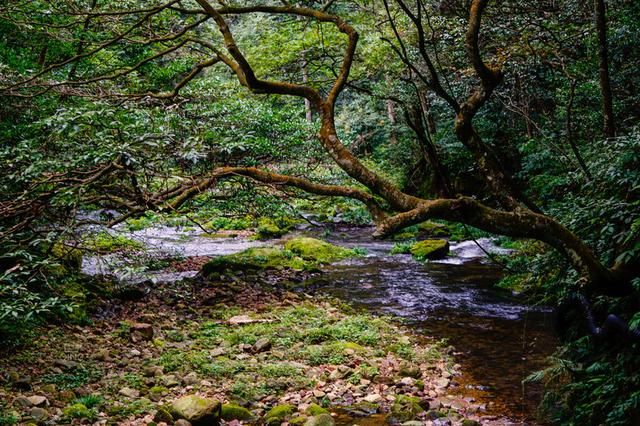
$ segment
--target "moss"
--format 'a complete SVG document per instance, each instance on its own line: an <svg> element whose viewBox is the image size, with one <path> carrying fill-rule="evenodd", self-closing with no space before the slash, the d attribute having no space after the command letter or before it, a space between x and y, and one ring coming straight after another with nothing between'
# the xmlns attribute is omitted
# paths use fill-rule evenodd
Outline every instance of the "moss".
<svg viewBox="0 0 640 426"><path fill-rule="evenodd" d="M448 226L443 224L427 221L418 225L419 232L423 233L430 237L447 237L451 236L451 232Z"/></svg>
<svg viewBox="0 0 640 426"><path fill-rule="evenodd" d="M306 237L300 237L289 240L285 244L285 249L289 250L306 260L322 263L328 263L357 255L356 251L337 246L318 239Z"/></svg>
<svg viewBox="0 0 640 426"><path fill-rule="evenodd" d="M250 411L245 408L238 405L232 404L223 404L221 410L221 418L226 421L237 420L246 421L250 421L254 419L254 415Z"/></svg>
<svg viewBox="0 0 640 426"><path fill-rule="evenodd" d="M328 410L327 410L319 405L314 403L313 403L307 408L306 412L312 416L315 416L321 414L328 413Z"/></svg>
<svg viewBox="0 0 640 426"><path fill-rule="evenodd" d="M257 238L261 239L278 238L286 234L289 229L279 227L274 220L267 218L263 218L258 221L258 225L256 229L256 234Z"/></svg>
<svg viewBox="0 0 640 426"><path fill-rule="evenodd" d="M266 414L264 418L267 425L278 425L285 421L285 419L293 414L295 410L295 406L288 404L284 404L282 405L277 405L270 409Z"/></svg>
<svg viewBox="0 0 640 426"><path fill-rule="evenodd" d="M250 270L273 269L288 269L299 270L312 269L313 265L289 251L273 247L264 247L260 248L251 248L239 253L216 257L203 266L202 272L206 277L214 273L221 273L227 270Z"/></svg>
<svg viewBox="0 0 640 426"><path fill-rule="evenodd" d="M419 405L420 399L417 397L402 395L397 395L396 401L391 408L390 418L396 422L405 422L416 418L416 416L425 410Z"/></svg>
<svg viewBox="0 0 640 426"><path fill-rule="evenodd" d="M51 255L61 263L58 267L50 267L49 272L54 275L59 276L67 275L71 272L75 272L79 271L82 265L83 253L80 249L66 245L62 243L55 243L51 249Z"/></svg>
<svg viewBox="0 0 640 426"><path fill-rule="evenodd" d="M308 418L304 416L299 416L289 420L288 423L291 426L302 426L307 422Z"/></svg>
<svg viewBox="0 0 640 426"><path fill-rule="evenodd" d="M445 257L449 251L449 244L447 240L437 239L433 240L426 240L420 241L412 245L409 252L418 260L433 259L437 259Z"/></svg>
<svg viewBox="0 0 640 426"><path fill-rule="evenodd" d="M88 249L103 253L125 252L132 251L141 250L144 246L141 242L130 239L121 235L113 235L105 231L93 235L84 242L84 244Z"/></svg>
<svg viewBox="0 0 640 426"><path fill-rule="evenodd" d="M76 403L63 409L63 415L68 418L84 419L88 419L90 420L94 419L96 415L95 411L88 408L82 403Z"/></svg>

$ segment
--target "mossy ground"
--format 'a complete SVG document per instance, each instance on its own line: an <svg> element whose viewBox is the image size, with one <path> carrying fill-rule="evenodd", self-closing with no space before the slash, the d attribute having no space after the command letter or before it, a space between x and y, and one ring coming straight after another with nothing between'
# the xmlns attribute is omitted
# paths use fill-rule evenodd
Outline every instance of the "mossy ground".
<svg viewBox="0 0 640 426"><path fill-rule="evenodd" d="M183 282L161 287L142 301L123 303L104 319L94 318L91 326L51 327L42 331L40 338L16 353L3 355L0 366L5 381L0 388L0 415L26 419L27 412L13 403L18 395L45 395L51 405L47 407L52 423L64 423L79 417L102 419L117 423L148 424L161 407L188 393L194 393L248 409L255 419L262 419L275 406L289 404L294 408L283 415L285 419L304 418L341 406L352 406L371 394L381 396L374 404L376 411L385 412L393 408L392 402L398 393L424 398L438 389L436 383L442 372L452 371L451 359L444 355L440 342L417 340L391 320L353 311L350 307L334 300L318 298L311 299L257 282L255 275L222 282ZM151 323L155 332L151 340L132 339L135 323ZM30 376L32 390L18 390L13 384L18 376ZM400 380L408 370L419 378L420 388L412 382L401 385ZM270 342L266 350L255 350L260 339ZM57 359L74 361L65 367Z"/></svg>

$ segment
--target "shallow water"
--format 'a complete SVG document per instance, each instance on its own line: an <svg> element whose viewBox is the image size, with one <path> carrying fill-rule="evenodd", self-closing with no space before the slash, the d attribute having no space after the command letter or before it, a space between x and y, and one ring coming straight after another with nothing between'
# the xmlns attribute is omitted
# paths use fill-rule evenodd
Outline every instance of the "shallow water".
<svg viewBox="0 0 640 426"><path fill-rule="evenodd" d="M328 240L345 245L365 248L368 253L366 257L354 259L327 267L324 274L306 284L375 312L399 316L406 319L412 327L428 336L445 339L455 348L457 361L462 365L463 376L456 379L460 386L451 392L471 396L487 404L487 412L532 422L540 396L540 387L521 384L522 380L545 365L545 358L553 352L556 342L550 327L550 309L538 306L529 306L511 295L496 291L493 286L501 275L500 269L489 261L484 251L472 240L451 245L451 257L441 261L417 262L408 255L388 255L394 243L373 241L370 230L352 230L327 236ZM487 251L495 253L505 250L494 246L490 240L482 239L477 242Z"/></svg>

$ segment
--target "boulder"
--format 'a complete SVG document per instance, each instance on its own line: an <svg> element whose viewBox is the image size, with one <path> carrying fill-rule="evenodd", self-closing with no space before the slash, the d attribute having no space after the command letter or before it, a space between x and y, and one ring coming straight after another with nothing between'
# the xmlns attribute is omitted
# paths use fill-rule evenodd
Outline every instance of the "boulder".
<svg viewBox="0 0 640 426"><path fill-rule="evenodd" d="M221 406L220 402L195 395L187 395L173 402L171 406L171 411L174 418L187 420L194 425L217 425L220 415Z"/></svg>
<svg viewBox="0 0 640 426"><path fill-rule="evenodd" d="M277 405L272 408L266 414L264 419L266 424L271 426L275 425L279 425L285 421L289 417L293 414L296 409L293 405L287 404L283 404L281 405Z"/></svg>
<svg viewBox="0 0 640 426"><path fill-rule="evenodd" d="M221 408L221 418L226 421L238 420L243 421L251 421L255 419L254 415L250 411L245 408L235 404L223 404Z"/></svg>
<svg viewBox="0 0 640 426"><path fill-rule="evenodd" d="M134 342L143 341L152 341L154 334L153 326L151 324L143 323L133 323L130 328L131 336L131 340Z"/></svg>
<svg viewBox="0 0 640 426"><path fill-rule="evenodd" d="M410 247L410 252L417 260L434 259L440 259L446 257L449 252L449 243L447 240L439 239L430 239L417 242Z"/></svg>

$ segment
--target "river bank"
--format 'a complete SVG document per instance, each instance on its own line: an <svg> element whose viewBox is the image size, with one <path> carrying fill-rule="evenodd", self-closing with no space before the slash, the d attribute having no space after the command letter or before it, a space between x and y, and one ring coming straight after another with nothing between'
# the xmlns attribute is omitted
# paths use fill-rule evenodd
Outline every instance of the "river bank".
<svg viewBox="0 0 640 426"><path fill-rule="evenodd" d="M407 256L389 254L393 243L372 241L366 228L311 229L301 231L306 235L321 236L343 247L358 248L366 254L322 267L319 273L298 273L285 270L253 273L235 272L207 280L193 275L208 258L277 243L273 241L251 241L242 236L218 238L158 229L141 231L149 248L170 253L177 247L184 249L179 263L152 272L135 286L136 292L123 293L125 300L106 300L96 305L89 325L66 328L51 327L30 346L2 360L4 381L1 399L6 417L43 424L88 423L146 424L173 421L165 416L174 402L185 396L196 395L233 405L244 419L227 420L251 424L266 423L272 409L284 406L283 424L303 424L319 413L316 405L330 412L334 421L341 425L390 424L531 424L537 395L525 392L519 383L544 357L549 341L543 329L528 348L515 340L523 317L537 311L495 293L490 287L498 275L474 244L465 242L452 245L452 255L438 263L420 263ZM99 272L95 265L110 263L104 259L89 259L83 266L86 272ZM499 348L491 346L506 341L510 343ZM532 362L522 362L525 352ZM532 330L541 325L536 319Z"/></svg>

